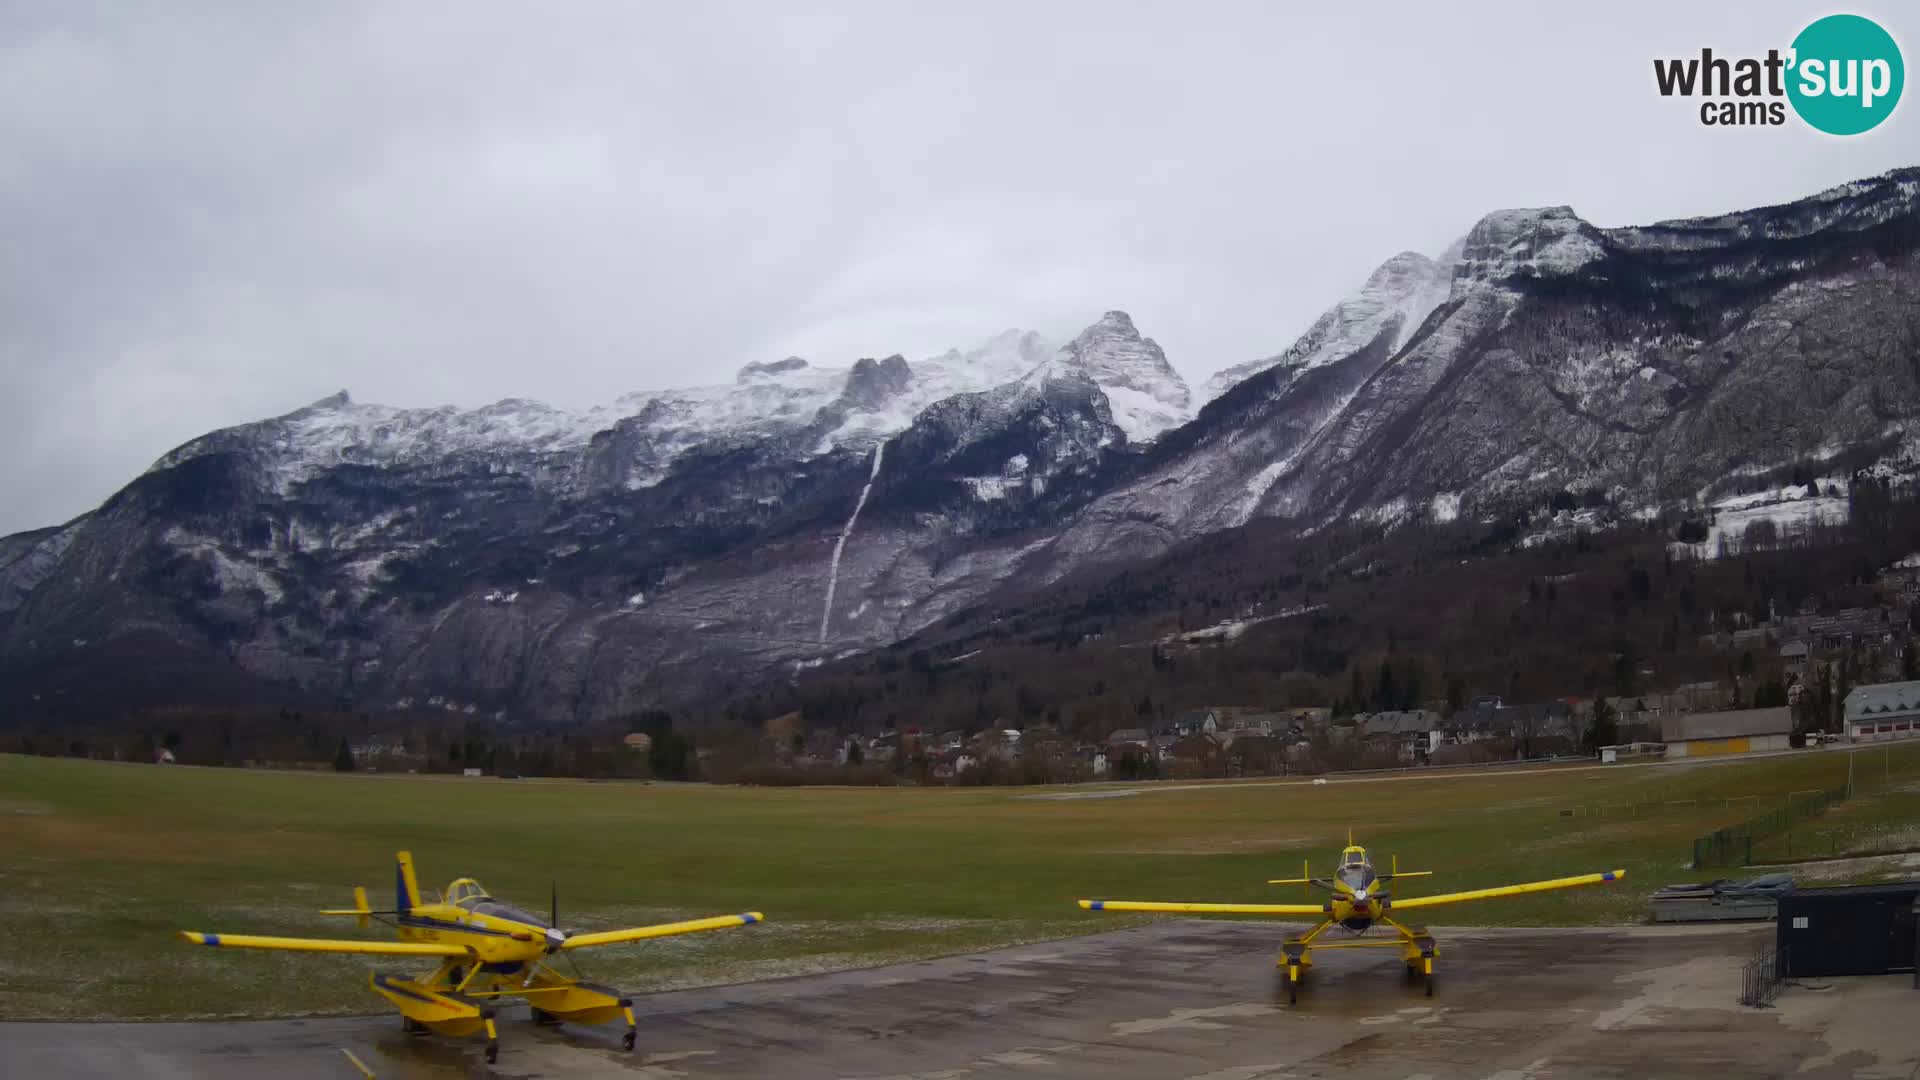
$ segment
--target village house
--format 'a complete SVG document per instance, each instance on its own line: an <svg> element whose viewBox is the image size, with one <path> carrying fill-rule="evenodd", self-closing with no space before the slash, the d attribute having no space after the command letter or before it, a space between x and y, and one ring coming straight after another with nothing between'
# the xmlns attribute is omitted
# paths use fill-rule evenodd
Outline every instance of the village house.
<svg viewBox="0 0 1920 1080"><path fill-rule="evenodd" d="M1790 677L1804 681L1807 675L1811 649L1805 640L1795 640L1783 644L1778 651L1784 673Z"/></svg>
<svg viewBox="0 0 1920 1080"><path fill-rule="evenodd" d="M1183 710L1153 726L1152 734L1158 736L1182 736L1199 733L1213 733L1221 728L1218 710L1210 707Z"/></svg>
<svg viewBox="0 0 1920 1080"><path fill-rule="evenodd" d="M1920 680L1868 685L1854 688L1843 701L1844 734L1851 741L1876 741L1920 737Z"/></svg>
<svg viewBox="0 0 1920 1080"><path fill-rule="evenodd" d="M1370 714L1357 714L1354 718L1356 726L1369 744L1391 748L1403 762L1423 761L1441 744L1443 736L1443 718L1436 712L1424 709L1387 711Z"/></svg>
<svg viewBox="0 0 1920 1080"><path fill-rule="evenodd" d="M1920 552L1916 552L1887 567L1879 576L1876 583L1890 598L1911 605L1920 602Z"/></svg>

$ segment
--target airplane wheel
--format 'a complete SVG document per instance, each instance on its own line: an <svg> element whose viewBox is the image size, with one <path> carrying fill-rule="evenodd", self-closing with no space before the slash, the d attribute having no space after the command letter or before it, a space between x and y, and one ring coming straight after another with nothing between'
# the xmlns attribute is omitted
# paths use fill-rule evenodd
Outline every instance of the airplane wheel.
<svg viewBox="0 0 1920 1080"><path fill-rule="evenodd" d="M491 1042L485 1047L484 1059L487 1064L491 1065L497 1063L498 1047L497 1043Z"/></svg>
<svg viewBox="0 0 1920 1080"><path fill-rule="evenodd" d="M1288 1003L1291 1005L1297 1004L1297 1000L1299 984L1299 979L1289 974L1283 974L1283 978L1286 984L1288 997Z"/></svg>
<svg viewBox="0 0 1920 1080"><path fill-rule="evenodd" d="M636 1031L630 1030L622 1036L622 1046L625 1051L632 1051L636 1043Z"/></svg>
<svg viewBox="0 0 1920 1080"><path fill-rule="evenodd" d="M424 1024L414 1020L410 1017L402 1016L403 1027L403 1031L412 1035L421 1035L426 1033L427 1029Z"/></svg>
<svg viewBox="0 0 1920 1080"><path fill-rule="evenodd" d="M1425 975L1425 996L1432 997L1434 993L1434 976L1430 972Z"/></svg>
<svg viewBox="0 0 1920 1080"><path fill-rule="evenodd" d="M538 1008L531 1009L532 1019L535 1024L546 1026L556 1025L560 1022L550 1014Z"/></svg>

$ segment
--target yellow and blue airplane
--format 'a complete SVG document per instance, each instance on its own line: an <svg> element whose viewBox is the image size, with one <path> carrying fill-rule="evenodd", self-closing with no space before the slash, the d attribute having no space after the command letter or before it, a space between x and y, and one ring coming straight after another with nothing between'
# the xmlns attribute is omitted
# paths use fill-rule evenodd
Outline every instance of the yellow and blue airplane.
<svg viewBox="0 0 1920 1080"><path fill-rule="evenodd" d="M370 977L371 988L398 1008L408 1031L464 1036L485 1030L487 1063L497 1061L498 1042L493 1001L516 996L529 1002L536 1022L606 1023L624 1017L627 1027L622 1047L633 1050L637 1027L629 999L612 989L564 975L547 963L557 953L614 944L757 924L765 917L756 912L605 931L570 933L560 928L556 888L549 920L494 899L476 880L461 877L450 884L439 902L424 902L410 852L397 853L395 909L372 911L364 887L355 887L355 908L321 911L324 916L355 916L363 929L375 918L391 916L400 940L394 942L241 935L180 931L177 937L190 944L219 947L437 958L439 966L423 977L377 972Z"/></svg>
<svg viewBox="0 0 1920 1080"><path fill-rule="evenodd" d="M1399 872L1395 858L1388 873L1377 873L1365 849L1353 843L1350 833L1333 878L1315 879L1305 864L1302 878L1268 880L1269 885L1300 885L1330 890L1332 895L1320 904L1179 903L1142 901L1079 900L1081 908L1098 911L1289 916L1318 915L1322 920L1309 931L1284 942L1277 963L1283 974L1290 1003L1297 1002L1298 988L1312 961L1313 948L1399 948L1409 978L1424 978L1427 996L1434 994L1434 961L1439 948L1424 927L1409 927L1390 916L1388 911L1404 911L1611 882L1625 878L1624 869L1497 887L1395 900L1384 886L1397 879L1431 876L1432 871ZM1395 930L1395 937L1316 944L1317 938L1336 926L1358 937L1377 924Z"/></svg>

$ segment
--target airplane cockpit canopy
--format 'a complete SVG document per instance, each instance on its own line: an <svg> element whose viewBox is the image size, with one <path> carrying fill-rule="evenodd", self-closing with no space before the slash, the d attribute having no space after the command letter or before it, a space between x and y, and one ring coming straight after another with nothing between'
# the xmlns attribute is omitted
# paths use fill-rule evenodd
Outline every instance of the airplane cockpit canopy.
<svg viewBox="0 0 1920 1080"><path fill-rule="evenodd" d="M547 920L510 905L494 900L478 882L472 879L464 878L451 883L446 893L446 902L465 909L470 912L514 921L528 926L545 927L549 925Z"/></svg>
<svg viewBox="0 0 1920 1080"><path fill-rule="evenodd" d="M544 928L549 926L547 919L532 914L507 904L483 898L470 909L477 913L509 920L529 926Z"/></svg>
<svg viewBox="0 0 1920 1080"><path fill-rule="evenodd" d="M1336 873L1336 879L1356 891L1369 887L1376 878L1370 859L1363 848L1351 846L1342 851L1340 868Z"/></svg>

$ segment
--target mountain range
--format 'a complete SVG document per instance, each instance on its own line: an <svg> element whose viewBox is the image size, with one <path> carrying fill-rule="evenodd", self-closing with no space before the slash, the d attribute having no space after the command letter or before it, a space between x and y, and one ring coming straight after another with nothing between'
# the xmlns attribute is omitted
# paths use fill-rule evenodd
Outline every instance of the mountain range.
<svg viewBox="0 0 1920 1080"><path fill-rule="evenodd" d="M282 416L209 433L167 454L93 511L61 526L0 538L0 706L15 720L137 706L302 699L373 711L428 708L511 723L562 726L739 690L908 636L980 601L1155 557L1185 541L1261 519L1305 535L1339 522L1485 521L1541 507L1570 491L1601 499L1624 515L1697 507L1749 480L1810 463L1865 465L1905 477L1920 461L1920 169L1904 169L1773 207L1630 228L1598 229L1566 207L1494 211L1439 255L1396 254L1280 352L1224 370L1195 393L1125 312L1110 311L1064 345L1022 330L921 360L894 356L825 369L798 357L746 364L726 385L633 394L584 413L514 399L473 410L387 408L336 395Z"/></svg>

